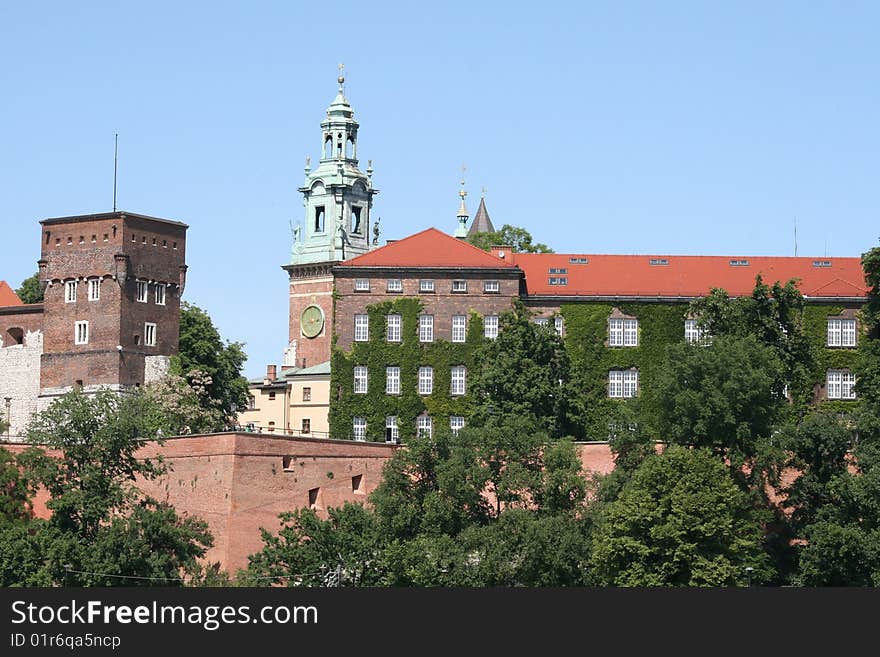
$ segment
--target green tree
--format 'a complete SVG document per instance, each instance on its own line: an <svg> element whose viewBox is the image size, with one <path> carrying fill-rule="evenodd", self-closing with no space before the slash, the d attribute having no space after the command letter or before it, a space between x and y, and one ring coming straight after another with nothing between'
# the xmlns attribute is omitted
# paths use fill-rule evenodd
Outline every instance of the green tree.
<svg viewBox="0 0 880 657"><path fill-rule="evenodd" d="M796 280L791 280L783 285L778 281L769 287L758 274L752 294L747 297L732 298L722 289L713 288L710 294L691 303L690 312L697 317L701 326L712 336L754 337L762 344L773 349L782 366L775 386L780 392L787 386L799 409L804 409L811 397L813 382L810 374L814 370L815 355L803 325L804 298L798 289Z"/></svg>
<svg viewBox="0 0 880 657"><path fill-rule="evenodd" d="M752 507L748 495L735 484L721 460L707 450L670 446L664 453L647 457L624 487L618 499L602 508L598 515L593 535L591 563L596 583L604 585L629 586L730 586L746 583L746 567L752 568L752 582L769 580L773 574L762 548L762 518Z"/></svg>
<svg viewBox="0 0 880 657"><path fill-rule="evenodd" d="M668 348L666 360L650 396L659 435L673 443L709 448L717 455L728 457L732 469L739 470L765 451L784 399L776 385L783 367L773 350L761 344L753 337L722 337L714 339L710 347L684 343L672 345Z"/></svg>
<svg viewBox="0 0 880 657"><path fill-rule="evenodd" d="M179 354L173 358L172 372L187 379L193 386L204 386L208 394L202 397L203 408L212 412L218 405L227 423L233 422L235 417L234 406L238 409L245 408L248 397L248 381L240 374L247 357L243 350L243 343L223 341L207 312L195 305L184 302L181 306Z"/></svg>
<svg viewBox="0 0 880 657"><path fill-rule="evenodd" d="M515 252L526 253L553 253L553 250L542 243L534 243L532 236L526 229L506 224L497 231L470 235L467 239L470 243L488 252L493 245L502 245L511 247Z"/></svg>
<svg viewBox="0 0 880 657"><path fill-rule="evenodd" d="M864 318L872 338L880 338L880 247L875 247L862 254L861 261L862 267L865 274L865 281L869 289L868 301L864 309Z"/></svg>
<svg viewBox="0 0 880 657"><path fill-rule="evenodd" d="M49 520L35 520L0 531L0 547L8 546L16 553L0 563L0 577L5 585L85 585L180 584L185 575L202 571L197 562L214 542L204 522L193 518L180 518L171 507L142 496L133 483L138 479L154 479L165 471L162 460L136 457L142 442L155 434L154 418L158 415L144 393L117 394L105 389L89 397L76 390L56 399L28 428L29 442L61 453L53 457L37 446L23 452L17 460L26 481L41 484L51 494L47 506L53 513Z"/></svg>
<svg viewBox="0 0 880 657"><path fill-rule="evenodd" d="M382 481L369 498L376 513L381 533L390 539L409 540L420 534L457 536L467 525L487 523L491 517L491 507L483 494L489 478L489 470L480 458L479 432L464 430L454 434L444 429L438 429L429 437L419 437L406 441L404 449L397 450L383 469Z"/></svg>
<svg viewBox="0 0 880 657"><path fill-rule="evenodd" d="M20 288L16 289L16 293L23 303L28 304L41 303L44 299L44 295L43 288L39 279L39 274L38 272L22 281Z"/></svg>
<svg viewBox="0 0 880 657"><path fill-rule="evenodd" d="M281 515L281 528L275 535L262 528L264 547L260 552L250 555L248 568L238 573L237 582L241 584L266 586L281 584L288 586L369 586L378 584L381 573L381 550L376 521L372 513L359 504L347 503L341 507L328 509L328 519L322 520L313 509L302 509Z"/></svg>
<svg viewBox="0 0 880 657"><path fill-rule="evenodd" d="M481 427L494 415L500 417L514 416L534 419L553 438L569 434L571 401L575 396L570 379L570 362L563 340L553 329L531 322L531 312L520 302L516 302L513 309L500 314L498 337L481 345L474 353L474 373L471 378L471 393L476 402L470 424Z"/></svg>
<svg viewBox="0 0 880 657"><path fill-rule="evenodd" d="M30 519L32 508L31 502L34 491L29 482L17 464L14 455L7 449L0 447L0 528L15 524L25 523Z"/></svg>

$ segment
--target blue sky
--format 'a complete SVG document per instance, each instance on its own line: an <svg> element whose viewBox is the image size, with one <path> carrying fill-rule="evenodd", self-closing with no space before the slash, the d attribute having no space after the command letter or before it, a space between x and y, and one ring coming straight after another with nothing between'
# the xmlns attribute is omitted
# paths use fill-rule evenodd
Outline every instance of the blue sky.
<svg viewBox="0 0 880 657"><path fill-rule="evenodd" d="M400 238L429 226L454 231L460 166L465 163L470 210L475 211L482 186L493 222L520 225L559 252L754 255L793 255L796 220L799 255L856 256L879 243L880 112L880 2L557 2L535 3L398 3L332 2L1 3L0 23L0 276L15 287L37 267L40 218L111 210L114 132L119 132L119 208L189 223L187 300L208 309L225 338L246 342L249 377L280 361L287 338L287 279L280 267L290 256L289 222L304 212L298 192L306 154L317 159L323 113L336 92L337 62L346 63L346 91L360 125L359 156L373 161L383 239Z"/></svg>

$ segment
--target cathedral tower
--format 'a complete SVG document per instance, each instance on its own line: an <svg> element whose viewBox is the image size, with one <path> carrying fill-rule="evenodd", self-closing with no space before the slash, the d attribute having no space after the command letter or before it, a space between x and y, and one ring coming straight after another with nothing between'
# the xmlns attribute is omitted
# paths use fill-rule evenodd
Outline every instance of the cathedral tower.
<svg viewBox="0 0 880 657"><path fill-rule="evenodd" d="M328 108L321 124L322 150L318 166L312 171L308 157L305 172L305 184L297 190L303 194L304 216L293 228L293 244L290 263L282 267L289 273L290 288L289 343L284 359L284 366L309 367L329 360L332 323L332 265L367 252L378 243L378 223L373 226L373 243L370 242L370 219L373 197L378 191L372 187L372 167L369 163L365 174L358 168L357 145L359 124L355 121L353 110L344 94L344 78L340 71L338 93Z"/></svg>

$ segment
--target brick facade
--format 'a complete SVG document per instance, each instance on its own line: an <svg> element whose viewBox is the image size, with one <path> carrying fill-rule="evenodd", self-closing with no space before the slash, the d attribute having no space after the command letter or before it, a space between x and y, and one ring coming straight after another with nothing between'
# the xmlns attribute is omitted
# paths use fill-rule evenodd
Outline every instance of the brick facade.
<svg viewBox="0 0 880 657"><path fill-rule="evenodd" d="M451 341L452 315L468 315L472 310L481 316L497 315L511 308L514 300L519 297L521 273L518 269L432 269L407 268L387 269L346 266L336 266L334 270L336 281L336 322L337 346L344 351L350 350L354 340L354 315L365 313L367 307L401 296L418 297L424 306L424 313L434 315L434 338ZM370 281L370 292L355 291L356 279L365 279ZM402 281L402 292L389 292L386 285L389 279ZM452 292L453 280L467 282L467 292ZM484 292L484 281L498 281L498 292ZM434 292L422 292L419 283L424 280L431 280L434 285Z"/></svg>
<svg viewBox="0 0 880 657"><path fill-rule="evenodd" d="M145 378L145 357L176 354L179 337L180 296L185 282L185 224L121 212L42 220L43 236L41 242L40 279L45 285L44 351L41 368L41 389L60 391L79 383L84 386L121 386L142 384ZM87 344L75 344L76 322L88 322ZM90 300L90 281L99 281L99 299ZM154 344L148 344L146 323L154 324ZM146 301L138 301L139 284L146 287ZM76 287L75 301L70 300L70 285ZM164 290L164 301L156 295Z"/></svg>
<svg viewBox="0 0 880 657"><path fill-rule="evenodd" d="M285 266L290 276L289 293L289 345L296 343L295 366L302 368L310 367L330 360L331 336L333 321L333 279L330 268L330 263L315 265ZM310 338L305 336L301 329L301 317L304 310L311 305L319 307L323 314L323 325L319 334Z"/></svg>

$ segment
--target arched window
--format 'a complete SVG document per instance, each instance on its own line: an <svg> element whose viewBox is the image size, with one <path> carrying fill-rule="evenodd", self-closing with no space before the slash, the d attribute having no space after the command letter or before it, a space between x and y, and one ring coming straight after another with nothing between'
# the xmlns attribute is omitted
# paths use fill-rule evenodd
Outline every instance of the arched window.
<svg viewBox="0 0 880 657"><path fill-rule="evenodd" d="M346 158L350 159L353 158L354 147L354 143L353 139L351 135L349 135L346 140Z"/></svg>
<svg viewBox="0 0 880 657"><path fill-rule="evenodd" d="M333 157L333 142L332 135L327 135L324 144L324 158L328 159Z"/></svg>
<svg viewBox="0 0 880 657"><path fill-rule="evenodd" d="M23 344L24 333L22 329L17 327L13 327L8 329L7 334L7 338L4 342L5 346L19 345Z"/></svg>

